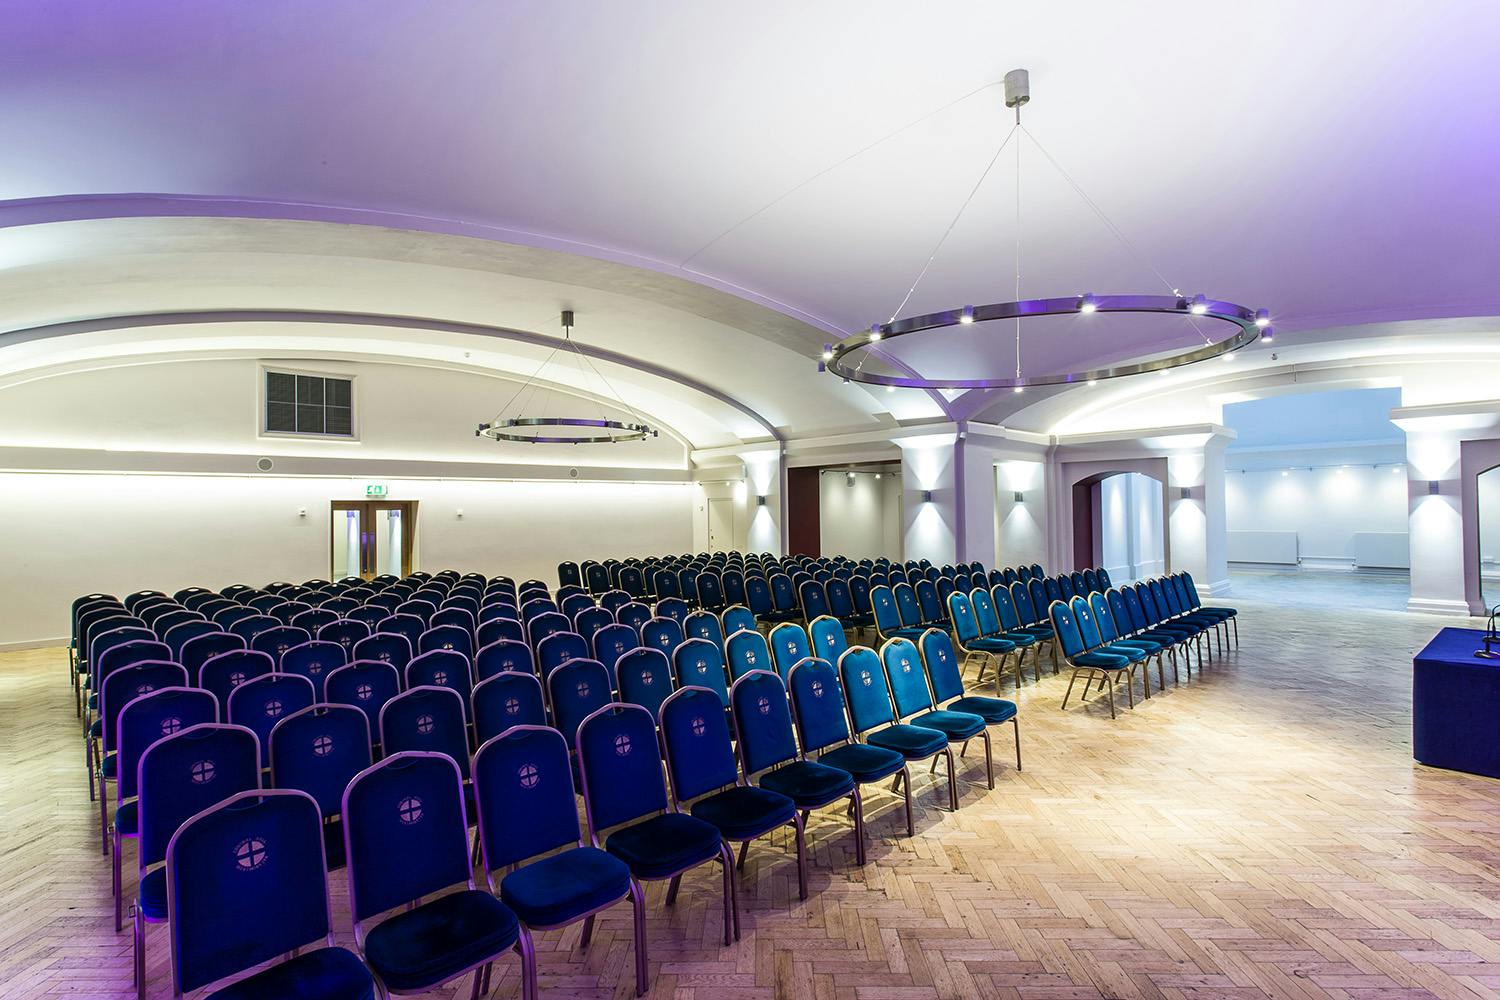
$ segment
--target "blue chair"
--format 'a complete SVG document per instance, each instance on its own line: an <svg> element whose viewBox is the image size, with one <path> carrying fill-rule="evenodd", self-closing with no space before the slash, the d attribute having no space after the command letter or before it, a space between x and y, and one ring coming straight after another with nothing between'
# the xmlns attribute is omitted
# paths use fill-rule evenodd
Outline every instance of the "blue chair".
<svg viewBox="0 0 1500 1000"><path fill-rule="evenodd" d="M719 646L707 639L687 639L674 650L672 661L678 687L697 686L707 687L719 694L723 705L727 708L730 702L728 682L726 677L724 655Z"/></svg>
<svg viewBox="0 0 1500 1000"><path fill-rule="evenodd" d="M837 672L829 661L810 657L793 666L788 683L793 716L803 757L846 772L860 786L874 784L902 772L908 837L914 833L909 774L905 758L897 751L853 741L845 714L844 699ZM864 841L862 810L858 817L857 839Z"/></svg>
<svg viewBox="0 0 1500 1000"><path fill-rule="evenodd" d="M1137 588L1127 585L1119 589L1111 589L1106 595L1117 624L1127 623L1131 634L1159 640L1168 644L1168 656L1174 670L1174 682L1180 682L1176 653L1181 649L1189 678L1192 670L1192 653L1196 647L1199 653L1201 666L1201 644L1195 640L1203 632L1186 624L1174 625L1153 622L1145 613Z"/></svg>
<svg viewBox="0 0 1500 1000"><path fill-rule="evenodd" d="M722 580L718 574L711 572L702 572L695 578L695 586L698 606L703 609L715 612L722 610L726 604L723 593Z"/></svg>
<svg viewBox="0 0 1500 1000"><path fill-rule="evenodd" d="M725 638L722 626L716 614L702 610L689 613L683 625L685 638L709 640L721 649L725 649Z"/></svg>
<svg viewBox="0 0 1500 1000"><path fill-rule="evenodd" d="M633 906L637 997L644 995L649 985L643 892L624 861L595 846L585 846L579 823L567 741L554 729L524 723L486 741L476 754L474 768L480 843L488 885L531 932L553 929L584 920L579 948L586 948L591 938L595 914L628 898ZM511 869L498 879L500 869Z"/></svg>
<svg viewBox="0 0 1500 1000"><path fill-rule="evenodd" d="M108 827L106 781L116 777L115 761L107 769L103 764L117 751L118 741L117 723L120 709L132 700L159 689L188 687L186 670L179 664L166 660L146 660L116 669L105 679L99 694L99 718L93 722L86 741L88 761L88 777L92 785L97 782L101 827L101 853L106 852Z"/></svg>
<svg viewBox="0 0 1500 1000"><path fill-rule="evenodd" d="M471 695L472 711L477 740L481 743L517 725L546 726L547 722L544 696L540 681L533 672L503 671L483 681L474 688Z"/></svg>
<svg viewBox="0 0 1500 1000"><path fill-rule="evenodd" d="M575 659L592 659L588 641L581 635L574 632L555 632L542 639L536 650L537 666L542 677L547 677L556 667Z"/></svg>
<svg viewBox="0 0 1500 1000"><path fill-rule="evenodd" d="M390 615L375 626L376 632L400 635L407 639L414 654L420 651L420 638L427 629L426 621L418 615L410 613L398 613Z"/></svg>
<svg viewBox="0 0 1500 1000"><path fill-rule="evenodd" d="M401 681L394 665L377 660L357 660L330 672L325 679L324 702L347 705L359 709L366 717L372 737L377 737L380 714L384 704L401 692Z"/></svg>
<svg viewBox="0 0 1500 1000"><path fill-rule="evenodd" d="M641 642L643 646L659 650L670 659L677 648L685 639L680 623L671 617L658 616L645 623L641 629Z"/></svg>
<svg viewBox="0 0 1500 1000"><path fill-rule="evenodd" d="M312 682L308 678L293 674L271 674L250 679L234 688L227 699L226 714L229 723L247 728L254 732L261 747L261 767L269 766L269 735L275 724L282 718L312 705L317 700Z"/></svg>
<svg viewBox="0 0 1500 1000"><path fill-rule="evenodd" d="M1150 698L1149 681L1149 660L1154 657L1158 668L1159 690L1164 690L1165 685L1163 660L1170 643L1142 636L1128 636L1130 630L1127 622L1124 632L1116 625L1106 594L1096 591L1088 596L1087 602L1095 624L1099 630L1102 643L1109 649L1137 649L1145 654L1142 671L1142 679L1146 697Z"/></svg>
<svg viewBox="0 0 1500 1000"><path fill-rule="evenodd" d="M624 862L637 882L668 879L667 905L674 903L683 873L716 860L723 866L724 944L729 946L734 920L733 855L715 827L701 819L669 809L654 719L643 707L613 703L590 713L578 727L576 742L591 843Z"/></svg>
<svg viewBox="0 0 1500 1000"><path fill-rule="evenodd" d="M849 797L855 821L857 865L864 865L863 808L858 785L849 773L841 769L807 759L798 753L785 685L777 674L769 670L755 670L740 677L731 689L732 716L738 750L746 780L790 797L801 813L804 825L811 810Z"/></svg>
<svg viewBox="0 0 1500 1000"><path fill-rule="evenodd" d="M611 702L611 678L602 663L586 658L576 658L555 668L547 676L547 692L556 727L576 750L577 728L588 715Z"/></svg>
<svg viewBox="0 0 1500 1000"><path fill-rule="evenodd" d="M370 972L355 953L335 946L317 806L305 793L285 790L241 792L185 822L169 842L166 859L167 896L170 901L174 995L179 996L279 958L284 959L213 994L216 999L313 996L347 998L374 997L376 987ZM324 946L303 953L302 948L321 939Z"/></svg>
<svg viewBox="0 0 1500 1000"><path fill-rule="evenodd" d="M606 610L613 616L626 604L632 600L631 595L623 590L613 589L605 592L599 596L598 601L600 607Z"/></svg>
<svg viewBox="0 0 1500 1000"><path fill-rule="evenodd" d="M481 647L475 659L475 673L478 680L482 681L505 672L521 672L537 676L535 660L531 649L522 641L515 639L500 639Z"/></svg>
<svg viewBox="0 0 1500 1000"><path fill-rule="evenodd" d="M377 631L370 636L355 643L353 654L354 660L373 660L387 663L395 668L399 677L404 677L405 669L412 656L412 644L404 635Z"/></svg>
<svg viewBox="0 0 1500 1000"><path fill-rule="evenodd" d="M557 611L545 610L531 618L527 625L527 639L533 650L538 651L540 663L540 645L547 637L559 633L572 631L572 625L564 615Z"/></svg>
<svg viewBox="0 0 1500 1000"><path fill-rule="evenodd" d="M769 588L773 607L763 614L752 603L751 606L759 620L774 623L785 621L802 620L802 613L799 607L795 586L791 577L785 573L775 573L769 577Z"/></svg>
<svg viewBox="0 0 1500 1000"><path fill-rule="evenodd" d="M423 653L413 658L407 667L404 680L407 689L425 686L431 686L448 688L456 692L465 706L465 717L469 722L469 702L472 689L471 668L468 658L459 651L439 648Z"/></svg>
<svg viewBox="0 0 1500 1000"><path fill-rule="evenodd" d="M687 602L676 596L663 596L657 602L654 609L654 613L657 618L664 617L674 620L680 627L684 625L687 618L691 612L691 608Z"/></svg>
<svg viewBox="0 0 1500 1000"><path fill-rule="evenodd" d="M139 826L138 802L138 765L141 756L153 742L197 724L219 722L219 706L211 694L195 687L158 688L130 700L120 710L115 717L116 751L102 758L100 768L105 777L116 780L116 803L114 819L108 825L108 834L112 839L112 890L115 903L115 931L121 931L123 924L123 899L121 889L123 840L137 837ZM106 808L101 800L101 820ZM109 849L102 845L101 854Z"/></svg>
<svg viewBox="0 0 1500 1000"><path fill-rule="evenodd" d="M639 705L647 709L655 719L660 719L661 704L673 693L672 673L669 658L657 648L639 647L625 653L614 666L620 702Z"/></svg>
<svg viewBox="0 0 1500 1000"><path fill-rule="evenodd" d="M905 624L892 587L877 586L871 589L870 597L876 634L882 641L894 637L918 638L923 630L914 623L910 625ZM906 590L910 592L909 586L901 584Z"/></svg>
<svg viewBox="0 0 1500 1000"><path fill-rule="evenodd" d="M741 603L725 608L721 615L721 622L723 634L727 637L741 630L756 631L758 626L755 615Z"/></svg>
<svg viewBox="0 0 1500 1000"><path fill-rule="evenodd" d="M296 789L309 795L316 802L321 821L326 867L330 871L343 867L345 860L341 816L342 796L349 782L373 762L371 728L367 716L357 708L348 705L319 703L279 719L270 732L269 749L271 788Z"/></svg>
<svg viewBox="0 0 1500 1000"><path fill-rule="evenodd" d="M452 651L462 654L466 661L472 660L474 652L473 635L470 630L460 625L447 624L431 626L419 636L416 649L419 654L437 651Z"/></svg>
<svg viewBox="0 0 1500 1000"><path fill-rule="evenodd" d="M183 646L190 640L201 636L218 632L219 628L216 624L202 619L182 622L165 633L163 640L171 651L171 659L180 663Z"/></svg>
<svg viewBox="0 0 1500 1000"><path fill-rule="evenodd" d="M526 635L524 627L520 621L513 618L495 618L481 622L476 633L476 645L480 648L501 640L526 642Z"/></svg>
<svg viewBox="0 0 1500 1000"><path fill-rule="evenodd" d="M388 701L381 709L378 729L383 754L388 758L406 751L444 754L453 760L458 768L466 795L471 794L471 759L466 717L468 707L456 691L449 687L423 686L409 689Z"/></svg>
<svg viewBox="0 0 1500 1000"><path fill-rule="evenodd" d="M474 996L482 993L492 962L514 948L521 957L523 997L535 997L535 959L531 937L511 909L490 893L477 888L468 847L464 781L457 763L445 753L398 752L356 776L345 792L342 809L346 843L350 903L356 942L365 960L386 992L420 993L474 972ZM400 910L377 921L380 915Z"/></svg>
<svg viewBox="0 0 1500 1000"><path fill-rule="evenodd" d="M830 604L823 584L815 579L801 581L797 589L799 601L802 609L802 617L804 621L811 622L814 618L831 614Z"/></svg>
<svg viewBox="0 0 1500 1000"><path fill-rule="evenodd" d="M275 658L279 653L278 646L283 645L288 647L310 637L305 635L305 630L298 630L302 635L284 633L280 630L291 628L284 625L277 619L268 615L256 615L236 622L228 629L246 640L250 648L268 652ZM273 638L258 644L256 640L261 634L267 632L272 633Z"/></svg>
<svg viewBox="0 0 1500 1000"><path fill-rule="evenodd" d="M969 741L977 736L983 741L988 788L994 789L992 747L985 720L975 713L936 709L929 688L921 656L915 643L905 639L894 639L883 645L880 654L895 711L896 723L940 731L949 743L946 752L951 806L955 811L958 807L956 765L951 747L952 743L961 743L965 749Z"/></svg>
<svg viewBox="0 0 1500 1000"><path fill-rule="evenodd" d="M767 641L775 666L776 672L785 680L795 664L808 657L814 655L807 631L798 623L789 622L779 624L772 628Z"/></svg>
<svg viewBox="0 0 1500 1000"><path fill-rule="evenodd" d="M343 648L346 662L355 658L354 647L356 643L372 634L371 626L367 623L349 618L340 618L319 627L316 634L319 641L336 643Z"/></svg>
<svg viewBox="0 0 1500 1000"><path fill-rule="evenodd" d="M935 729L899 724L894 712L881 658L874 650L863 646L853 646L841 657L838 664L841 685L852 731L864 743L897 751L908 763L933 760L939 754L950 754L947 735ZM956 790L951 780L953 768L950 762L950 806L956 809ZM909 778L909 772L903 772L903 778Z"/></svg>
<svg viewBox="0 0 1500 1000"><path fill-rule="evenodd" d="M217 655L204 662L194 685L213 693L221 708L226 711L230 695L234 689L247 681L273 673L276 665L268 653L245 649L238 649Z"/></svg>
<svg viewBox="0 0 1500 1000"><path fill-rule="evenodd" d="M604 626L595 633L592 641L593 657L604 664L612 678L616 677L616 665L619 659L631 650L639 646L639 636L636 630L627 625L616 623Z"/></svg>
<svg viewBox="0 0 1500 1000"><path fill-rule="evenodd" d="M805 843L803 820L794 801L784 794L743 782L732 744L730 732L715 691L692 686L674 693L661 708L661 734L672 791L673 809L680 813L685 807L690 815L714 825L725 844L741 844L737 868L742 873L750 842L784 826L794 827L800 898L807 899ZM735 937L739 936L737 898L733 909L735 920ZM731 883L736 896L738 878Z"/></svg>
<svg viewBox="0 0 1500 1000"><path fill-rule="evenodd" d="M168 891L165 862L169 842L183 822L215 804L241 792L261 789L260 749L255 734L244 727L203 722L157 740L145 749L138 763L138 883L132 913L134 956L134 983L138 1000L145 997L146 946L145 925L168 920Z"/></svg>
<svg viewBox="0 0 1500 1000"><path fill-rule="evenodd" d="M1001 638L1014 644L1017 654L1016 670L1019 679L1022 672L1027 651L1034 650L1033 667L1036 680L1041 681L1040 647L1043 638L1034 631L1019 628L1013 606L1008 608L1009 614L1004 617L999 613L990 591L981 585L972 589L968 594L980 636ZM1001 591L1007 607L1010 603L1009 593Z"/></svg>
<svg viewBox="0 0 1500 1000"><path fill-rule="evenodd" d="M810 655L823 659L831 664L836 662L838 658L848 647L847 637L843 624L836 618L829 616L816 618L808 625L809 638L813 651Z"/></svg>
<svg viewBox="0 0 1500 1000"><path fill-rule="evenodd" d="M571 630L590 640L597 631L607 626L615 623L614 615L607 609L597 606L589 606L579 611L572 619L573 623Z"/></svg>
<svg viewBox="0 0 1500 1000"><path fill-rule="evenodd" d="M379 623L388 616L388 612L382 608L369 605L362 605L345 613L345 619L360 622L366 625L372 633L378 629Z"/></svg>
<svg viewBox="0 0 1500 1000"><path fill-rule="evenodd" d="M438 603L441 598L436 595L429 595L431 599L423 600L420 591L410 599L398 605L394 614L418 619L422 623L424 630L431 618L438 610Z"/></svg>
<svg viewBox="0 0 1500 1000"><path fill-rule="evenodd" d="M982 683L986 663L995 662L997 692L1008 655L1017 650L1017 642L997 634L984 634L969 595L955 591L947 599L952 631L956 639L958 651L965 656L965 668L970 660L977 660L979 665L975 683ZM1021 662L1024 652L1017 657L1015 675L1016 690L1020 690L1022 677ZM909 642L920 640L920 634L914 638L899 636Z"/></svg>
<svg viewBox="0 0 1500 1000"><path fill-rule="evenodd" d="M638 636L642 628L652 617L651 609L645 604L637 600L633 600L618 609L616 613L616 621L633 629Z"/></svg>
<svg viewBox="0 0 1500 1000"><path fill-rule="evenodd" d="M322 628L339 620L339 616L335 611L322 607L316 607L300 613L293 617L288 623L294 627L298 627L308 631L310 635L316 637Z"/></svg>
<svg viewBox="0 0 1500 1000"><path fill-rule="evenodd" d="M1093 681L1099 679L1109 698L1111 718L1116 718L1114 698L1114 678L1124 672L1128 678L1132 665L1131 659L1122 653L1115 653L1096 649L1100 644L1096 628L1088 637L1074 615L1074 609L1069 603L1058 600L1048 610L1062 655L1072 670L1068 689L1061 705L1065 709L1077 676L1082 672L1088 676L1082 697L1086 698ZM1127 694L1133 709L1133 683L1127 683ZM1084 614L1088 614L1086 601L1080 601Z"/></svg>
<svg viewBox="0 0 1500 1000"><path fill-rule="evenodd" d="M972 714L982 718L988 727L1009 722L1014 726L1017 767L1021 771L1021 756L1017 705L1011 701L994 697L966 695L956 653L950 636L940 629L930 629L923 637L919 647L923 666L926 671L935 705L942 709Z"/></svg>
<svg viewBox="0 0 1500 1000"><path fill-rule="evenodd" d="M731 677L737 680L749 672L760 669L773 670L775 665L765 637L757 631L745 631L738 632L731 636L725 647L725 658L728 665Z"/></svg>
<svg viewBox="0 0 1500 1000"><path fill-rule="evenodd" d="M477 626L478 605L474 605L472 611L464 598L451 598L428 620L429 631L439 628L460 628L468 635L471 642Z"/></svg>
<svg viewBox="0 0 1500 1000"><path fill-rule="evenodd" d="M328 673L346 664L347 656L344 646L334 642L321 640L312 640L291 648L282 655L279 668L281 672L303 676L313 683L316 700L323 701L325 680Z"/></svg>

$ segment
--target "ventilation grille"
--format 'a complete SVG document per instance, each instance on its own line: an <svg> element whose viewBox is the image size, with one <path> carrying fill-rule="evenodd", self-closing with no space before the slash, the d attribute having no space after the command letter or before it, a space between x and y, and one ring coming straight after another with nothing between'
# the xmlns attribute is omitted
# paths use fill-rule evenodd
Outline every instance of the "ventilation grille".
<svg viewBox="0 0 1500 1000"><path fill-rule="evenodd" d="M267 371L265 375L265 433L349 437L353 436L352 405L352 379L345 378Z"/></svg>

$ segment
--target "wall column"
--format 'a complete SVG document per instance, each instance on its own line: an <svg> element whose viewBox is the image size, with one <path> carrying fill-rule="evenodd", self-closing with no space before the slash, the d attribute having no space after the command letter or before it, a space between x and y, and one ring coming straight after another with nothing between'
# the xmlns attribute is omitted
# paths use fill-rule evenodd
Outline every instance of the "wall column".
<svg viewBox="0 0 1500 1000"><path fill-rule="evenodd" d="M903 557L908 560L927 559L938 565L956 562L958 529L960 513L957 434L946 433L895 439L902 452L902 519ZM929 491L932 497L930 502L923 498Z"/></svg>
<svg viewBox="0 0 1500 1000"><path fill-rule="evenodd" d="M1209 436L1200 448L1168 453L1168 493L1167 558L1171 572L1186 571L1193 576L1198 591L1204 596L1227 594L1230 588L1227 561L1227 522L1225 506L1225 453L1229 435L1216 433Z"/></svg>
<svg viewBox="0 0 1500 1000"><path fill-rule="evenodd" d="M785 457L779 449L764 449L740 453L745 464L747 533L746 552L764 552L779 555L786 554L786 517L787 513L786 466ZM759 503L764 496L764 504Z"/></svg>
<svg viewBox="0 0 1500 1000"><path fill-rule="evenodd" d="M1407 442L1408 528L1411 591L1407 607L1409 611L1467 616L1470 607L1466 598L1461 467L1461 440L1458 431L1408 428ZM1433 495L1431 484L1436 482L1438 492Z"/></svg>

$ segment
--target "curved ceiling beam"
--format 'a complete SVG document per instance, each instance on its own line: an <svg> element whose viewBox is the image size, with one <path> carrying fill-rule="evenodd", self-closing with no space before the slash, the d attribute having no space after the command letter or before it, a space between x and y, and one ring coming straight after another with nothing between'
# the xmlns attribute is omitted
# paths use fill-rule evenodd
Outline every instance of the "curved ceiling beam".
<svg viewBox="0 0 1500 1000"><path fill-rule="evenodd" d="M0 333L0 348L73 335L163 326L186 326L243 323L290 323L332 326L357 326L456 334L497 338L555 350L565 346L564 339L499 326L369 313L264 309L260 310L220 310L127 314L21 328ZM770 421L743 402L688 375L603 348L574 342L572 346L592 358L626 367L682 386L730 407L755 421L774 441L784 442L784 437Z"/></svg>
<svg viewBox="0 0 1500 1000"><path fill-rule="evenodd" d="M585 256L680 277L774 310L821 330L835 341L848 335L835 324L773 297L694 268L611 247L531 231L438 217L345 206L212 196L156 193L124 193L116 194L80 194L0 201L0 229L62 222L119 218L241 218L371 226L489 240ZM956 419L941 390L923 389L948 419ZM901 361L888 357L889 362L911 378L920 375Z"/></svg>

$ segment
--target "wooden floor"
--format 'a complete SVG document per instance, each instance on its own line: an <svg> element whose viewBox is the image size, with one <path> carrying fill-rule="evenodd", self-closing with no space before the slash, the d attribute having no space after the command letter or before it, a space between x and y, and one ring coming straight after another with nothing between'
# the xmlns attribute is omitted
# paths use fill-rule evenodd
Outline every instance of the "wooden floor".
<svg viewBox="0 0 1500 1000"><path fill-rule="evenodd" d="M973 750L958 814L934 780L919 778L918 836L905 839L892 796L878 792L869 864L856 870L843 815L814 815L811 898L799 904L785 840L757 845L745 874L743 940L723 949L715 874L690 877L674 910L665 909L659 884L648 894L652 997L686 1000L786 996L874 999L935 997L1500 997L1500 782L1421 768L1410 760L1410 656L1443 621L1393 612L1298 612L1242 605L1242 648L1203 675L1111 721L1102 705L1059 712L1065 676L1023 690L1025 773L1006 765L989 793ZM0 655L0 997L128 995L130 936L112 931L107 861L98 852L97 819L87 800L80 744L60 650ZM577 928L538 938L542 990L549 997L628 997L632 991L630 911L624 906L606 914L587 953L579 952ZM170 996L165 930L150 927L150 997ZM349 940L344 879L332 880L341 939ZM501 965L495 995L518 995L514 962ZM467 997L467 983L439 994Z"/></svg>

